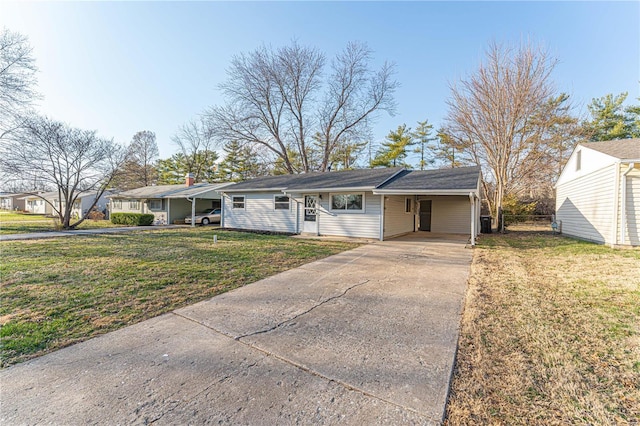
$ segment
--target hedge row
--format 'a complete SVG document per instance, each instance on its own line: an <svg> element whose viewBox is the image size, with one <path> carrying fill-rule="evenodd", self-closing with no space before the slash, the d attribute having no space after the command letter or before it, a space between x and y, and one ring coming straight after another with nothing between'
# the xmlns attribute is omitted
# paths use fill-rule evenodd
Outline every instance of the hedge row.
<svg viewBox="0 0 640 426"><path fill-rule="evenodd" d="M126 225L141 226L147 226L152 225L155 218L153 214L129 213L111 213L111 222L114 224Z"/></svg>

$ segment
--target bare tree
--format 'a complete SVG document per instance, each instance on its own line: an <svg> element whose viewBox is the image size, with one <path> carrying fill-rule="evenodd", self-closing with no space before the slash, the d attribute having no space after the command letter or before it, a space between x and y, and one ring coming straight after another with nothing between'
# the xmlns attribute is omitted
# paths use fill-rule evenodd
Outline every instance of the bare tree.
<svg viewBox="0 0 640 426"><path fill-rule="evenodd" d="M0 165L5 173L9 173L17 179L41 180L58 191L57 203L43 198L59 218L63 229L73 229L85 219L84 215L72 224L72 213L73 205L81 194L86 191L96 192L94 202L87 211L91 211L110 183L116 171L124 160L125 150L111 140L99 138L95 132L72 128L65 124L44 117L32 116L24 121L20 131L0 143Z"/></svg>
<svg viewBox="0 0 640 426"><path fill-rule="evenodd" d="M551 119L563 102L554 102L554 88L549 77L557 62L542 48L527 44L516 48L492 44L488 49L486 59L475 73L451 88L451 97L447 102L449 109L444 130L465 152L477 164L483 167L485 178L485 191L488 195L492 213L497 216L506 194L521 187L526 177L539 172L547 157L549 137L552 127L562 125L559 121ZM556 172L547 169L546 173Z"/></svg>
<svg viewBox="0 0 640 426"><path fill-rule="evenodd" d="M217 159L217 155L214 149L216 144L206 119L200 119L198 120L193 120L183 125L172 138L173 143L176 144L183 156L187 172L194 174L196 182L200 181L206 176L215 172L211 169L211 165Z"/></svg>
<svg viewBox="0 0 640 426"><path fill-rule="evenodd" d="M341 143L350 143L361 140L368 127L368 120L375 112L385 110L393 113L393 94L398 84L392 79L393 65L385 64L378 72L370 71L371 52L364 44L351 43L331 62L332 71L326 79L322 79L322 71L325 65L325 56L315 48L301 46L295 42L288 46L275 50L264 46L253 52L235 57L228 72L228 80L220 87L227 101L224 106L214 106L209 110L208 115L217 138L224 141L233 140L241 144L257 144L266 147L277 159L287 173L306 172L314 170L325 171L330 164L332 154Z"/></svg>
<svg viewBox="0 0 640 426"><path fill-rule="evenodd" d="M0 140L10 132L18 127L20 123L20 117L25 114L34 99L38 97L34 90L37 69L27 37L4 28L0 33Z"/></svg>

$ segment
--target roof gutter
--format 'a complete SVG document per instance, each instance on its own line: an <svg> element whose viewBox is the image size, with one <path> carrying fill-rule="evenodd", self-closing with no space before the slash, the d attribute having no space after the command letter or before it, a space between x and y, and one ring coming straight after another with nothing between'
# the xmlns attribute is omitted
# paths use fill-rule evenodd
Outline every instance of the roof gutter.
<svg viewBox="0 0 640 426"><path fill-rule="evenodd" d="M409 190L374 190L373 193L375 195L436 195L468 195L470 191L477 192L477 188L473 188L469 189L454 189L448 190L444 189L440 190L421 190L417 189Z"/></svg>

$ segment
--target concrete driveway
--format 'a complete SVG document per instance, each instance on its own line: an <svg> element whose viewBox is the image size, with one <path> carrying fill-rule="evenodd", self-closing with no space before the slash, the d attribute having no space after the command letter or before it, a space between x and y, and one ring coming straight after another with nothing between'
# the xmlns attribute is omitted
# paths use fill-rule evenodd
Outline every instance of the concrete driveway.
<svg viewBox="0 0 640 426"><path fill-rule="evenodd" d="M413 236L364 246L280 274L214 298L1 371L0 422L4 424L270 424L437 424L442 421L458 335L458 329L472 251L448 237L426 240Z"/></svg>

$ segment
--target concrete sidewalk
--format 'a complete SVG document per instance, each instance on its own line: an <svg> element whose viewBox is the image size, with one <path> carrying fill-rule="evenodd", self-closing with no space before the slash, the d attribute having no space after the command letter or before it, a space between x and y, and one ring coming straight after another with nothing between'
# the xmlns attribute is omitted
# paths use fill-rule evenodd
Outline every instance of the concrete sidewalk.
<svg viewBox="0 0 640 426"><path fill-rule="evenodd" d="M471 257L463 241L404 238L367 245L277 275L214 298L1 371L0 423L9 424L132 424L437 424L442 421L458 336L458 328Z"/></svg>

